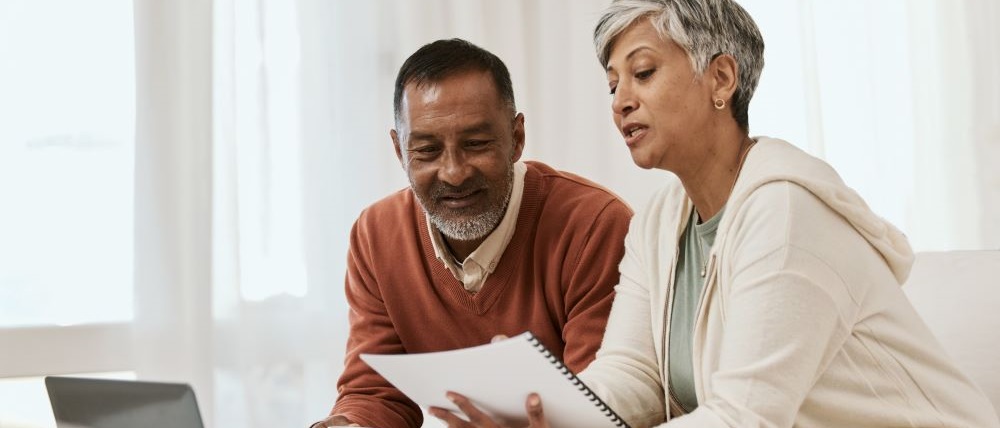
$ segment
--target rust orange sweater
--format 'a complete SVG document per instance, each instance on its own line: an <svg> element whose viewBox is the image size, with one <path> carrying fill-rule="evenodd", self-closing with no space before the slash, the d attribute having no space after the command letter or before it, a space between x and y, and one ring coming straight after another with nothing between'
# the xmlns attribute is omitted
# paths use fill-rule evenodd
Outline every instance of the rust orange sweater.
<svg viewBox="0 0 1000 428"><path fill-rule="evenodd" d="M439 351L485 344L496 334L514 335L530 330L576 373L592 361L600 344L618 278L618 264L624 253L624 241L632 211L612 193L587 180L537 162L527 162L524 193L513 237L479 294L469 294L435 256L423 210L409 189L400 190L364 210L352 228L345 290L350 309L350 330L344 371L338 383L339 398L332 411L362 425L383 428L420 427L423 418L419 408L358 358L361 353L391 354Z"/></svg>

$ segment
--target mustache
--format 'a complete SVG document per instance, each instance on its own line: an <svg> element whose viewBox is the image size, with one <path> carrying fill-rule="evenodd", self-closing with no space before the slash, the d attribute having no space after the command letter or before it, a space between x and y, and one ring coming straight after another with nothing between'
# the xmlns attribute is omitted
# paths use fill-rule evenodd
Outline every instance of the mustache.
<svg viewBox="0 0 1000 428"><path fill-rule="evenodd" d="M438 200L445 196L458 195L462 195L470 193L474 191L484 189L488 187L485 178L481 176L477 177L474 177L467 180L459 186L453 186L440 181L434 184L429 190L429 195L432 200Z"/></svg>

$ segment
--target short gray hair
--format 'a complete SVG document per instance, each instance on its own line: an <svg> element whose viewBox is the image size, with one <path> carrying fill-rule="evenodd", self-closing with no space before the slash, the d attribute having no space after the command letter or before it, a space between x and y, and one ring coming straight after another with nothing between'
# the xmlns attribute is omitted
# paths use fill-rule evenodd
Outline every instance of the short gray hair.
<svg viewBox="0 0 1000 428"><path fill-rule="evenodd" d="M599 21L594 31L594 42L599 61L607 69L611 49L616 37L640 19L648 18L664 40L671 40L686 51L697 76L702 75L713 58L720 54L732 54L738 65L738 86L730 104L736 121L744 130L748 130L748 113L749 103L757 86L764 63L763 55L764 43L758 28L751 16L733 0L614 0Z"/></svg>

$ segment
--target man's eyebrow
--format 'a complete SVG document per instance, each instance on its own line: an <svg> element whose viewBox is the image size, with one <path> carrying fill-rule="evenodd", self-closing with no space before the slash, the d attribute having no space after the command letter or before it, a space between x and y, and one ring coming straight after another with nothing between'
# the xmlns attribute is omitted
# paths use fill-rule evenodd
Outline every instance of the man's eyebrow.
<svg viewBox="0 0 1000 428"><path fill-rule="evenodd" d="M485 132L489 132L493 130L493 124L487 121L483 121L475 124L469 127L463 129L460 133L464 135Z"/></svg>
<svg viewBox="0 0 1000 428"><path fill-rule="evenodd" d="M408 140L435 140L438 138L434 134L417 131L411 131L408 135Z"/></svg>
<svg viewBox="0 0 1000 428"><path fill-rule="evenodd" d="M492 132L494 128L493 124L488 121L482 121L467 127L459 131L459 135L466 135ZM409 132L408 136L410 140L439 140L438 136L432 133L431 133L418 130Z"/></svg>

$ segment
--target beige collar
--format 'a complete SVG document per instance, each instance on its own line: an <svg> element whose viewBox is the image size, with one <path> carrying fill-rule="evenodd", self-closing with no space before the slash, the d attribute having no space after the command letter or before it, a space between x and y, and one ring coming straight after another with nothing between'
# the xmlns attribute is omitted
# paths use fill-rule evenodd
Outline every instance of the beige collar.
<svg viewBox="0 0 1000 428"><path fill-rule="evenodd" d="M487 278L495 269L502 255L513 236L524 191L524 180L527 168L523 162L518 162L514 164L514 177L511 196L503 218L498 226L487 237L465 260L460 263L456 261L447 247L442 236L430 220L429 215L426 221L436 257L464 286L469 291L475 293L481 289Z"/></svg>

